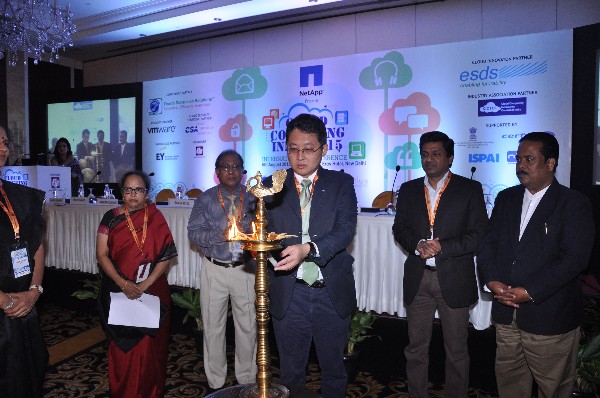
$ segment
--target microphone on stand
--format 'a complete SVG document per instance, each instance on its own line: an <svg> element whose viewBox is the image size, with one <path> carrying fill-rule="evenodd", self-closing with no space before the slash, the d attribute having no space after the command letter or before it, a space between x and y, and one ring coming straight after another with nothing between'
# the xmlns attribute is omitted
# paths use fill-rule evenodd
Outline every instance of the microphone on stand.
<svg viewBox="0 0 600 398"><path fill-rule="evenodd" d="M393 205L396 205L392 202L394 202L394 191L395 183L399 170L400 172L401 167L400 165L396 165L395 169L396 171L392 186L391 197L391 201L389 202Z"/></svg>
<svg viewBox="0 0 600 398"><path fill-rule="evenodd" d="M476 167L474 166L472 167L471 168L471 181L473 178L473 176L476 170Z"/></svg>
<svg viewBox="0 0 600 398"><path fill-rule="evenodd" d="M96 180L96 177L102 173L101 170L98 170L96 173L87 183L92 183L95 178Z"/></svg>
<svg viewBox="0 0 600 398"><path fill-rule="evenodd" d="M242 174L246 175L244 174L247 174L247 170L243 170L242 173Z"/></svg>

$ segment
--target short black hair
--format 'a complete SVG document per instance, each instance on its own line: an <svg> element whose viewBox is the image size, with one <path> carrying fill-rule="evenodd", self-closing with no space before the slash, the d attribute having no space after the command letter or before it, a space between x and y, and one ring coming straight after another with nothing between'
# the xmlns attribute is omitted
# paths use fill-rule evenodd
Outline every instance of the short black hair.
<svg viewBox="0 0 600 398"><path fill-rule="evenodd" d="M130 176L139 176L144 182L145 187L148 191L150 188L150 179L147 173L144 172L139 170L133 170L126 172L121 179L120 184L121 189L123 189L124 183L126 179Z"/></svg>
<svg viewBox="0 0 600 398"><path fill-rule="evenodd" d="M454 141L450 138L444 133L440 131L432 131L423 134L420 138L419 149L426 143L435 142L442 142L445 151L448 157L454 156Z"/></svg>
<svg viewBox="0 0 600 398"><path fill-rule="evenodd" d="M90 129L83 129L82 132L82 137L87 134L88 135L90 135L91 134L89 130Z"/></svg>
<svg viewBox="0 0 600 398"><path fill-rule="evenodd" d="M242 156L236 151L232 149L228 149L221 152L216 159L215 164L215 169L219 168L222 160L225 156L229 155L233 155L237 157L239 161L242 168L243 170L244 166L244 162Z"/></svg>
<svg viewBox="0 0 600 398"><path fill-rule="evenodd" d="M286 131L286 145L290 134L293 130L297 129L305 133L314 134L316 135L319 143L322 146L327 144L327 133L325 123L318 117L312 114L303 113L290 120L287 126Z"/></svg>
<svg viewBox="0 0 600 398"><path fill-rule="evenodd" d="M525 141L533 142L537 142L542 143L541 152L544 157L545 162L549 159L554 158L556 163L555 164L554 171L555 173L558 166L559 152L559 144L555 136L549 133L545 132L530 132L524 136L519 140L519 144Z"/></svg>

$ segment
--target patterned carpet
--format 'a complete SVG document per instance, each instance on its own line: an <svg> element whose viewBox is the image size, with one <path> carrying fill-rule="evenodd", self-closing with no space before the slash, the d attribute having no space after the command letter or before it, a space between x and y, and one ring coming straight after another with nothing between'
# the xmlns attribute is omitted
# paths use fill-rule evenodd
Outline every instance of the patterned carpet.
<svg viewBox="0 0 600 398"><path fill-rule="evenodd" d="M47 303L39 303L39 308L44 336L50 352L50 362L44 386L44 397L107 397L108 386L107 371L107 344L94 310L84 309L71 309ZM202 335L180 328L171 332L167 387L165 397L203 397L209 392L202 361ZM384 363L395 359L391 358L381 358L381 364L361 364L366 370L360 371L355 382L348 386L347 397L407 397L407 385L402 377L385 372L374 373L367 370L372 369L390 368ZM308 367L307 388L318 393L320 386L319 367L312 358ZM276 347L271 344L271 351L275 353L272 358L272 374L275 382L279 375ZM430 384L430 397L444 397L443 385ZM470 389L469 397L485 398L495 396L478 389ZM230 366L225 388L236 384L232 366ZM227 354L229 364L233 363L233 347L228 344Z"/></svg>

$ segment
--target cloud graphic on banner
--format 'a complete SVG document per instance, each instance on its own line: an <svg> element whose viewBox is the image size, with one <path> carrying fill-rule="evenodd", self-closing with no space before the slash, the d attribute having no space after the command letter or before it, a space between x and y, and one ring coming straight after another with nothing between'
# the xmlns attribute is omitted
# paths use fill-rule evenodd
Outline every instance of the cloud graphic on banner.
<svg viewBox="0 0 600 398"><path fill-rule="evenodd" d="M420 92L412 93L407 99L397 99L390 108L382 113L379 118L379 127L382 132L387 135L403 135L420 134L437 129L440 123L440 115L438 111L431 106L431 101L427 94Z"/></svg>
<svg viewBox="0 0 600 398"><path fill-rule="evenodd" d="M309 108L306 104L302 103L297 103L290 106L287 114L283 114L279 121L279 127L285 129L287 125L287 121L290 120L303 113L309 113L321 118L326 125L329 117L333 120L334 116L333 112L327 108Z"/></svg>
<svg viewBox="0 0 600 398"><path fill-rule="evenodd" d="M421 169L421 161L419 149L416 143L412 142L408 142L403 145L395 147L393 151L385 155L385 167L390 170L395 169L396 165L400 165L402 170L415 169Z"/></svg>
<svg viewBox="0 0 600 398"><path fill-rule="evenodd" d="M383 58L377 58L372 61L370 66L363 69L360 74L359 81L363 88L371 90L402 87L409 83L412 79L412 69L404 63L404 58L402 54L395 51L387 53Z"/></svg>
<svg viewBox="0 0 600 398"><path fill-rule="evenodd" d="M251 125L246 122L244 126L244 122L247 120L242 114L238 114L233 118L229 118L226 123L219 128L219 135L220 139L224 142L234 142L241 141L242 129L245 128L244 133L245 141L248 141L251 137L253 131Z"/></svg>
<svg viewBox="0 0 600 398"><path fill-rule="evenodd" d="M488 102L487 104L479 108L480 112L489 113L496 113L500 111L502 109L493 102Z"/></svg>
<svg viewBox="0 0 600 398"><path fill-rule="evenodd" d="M223 97L227 100L232 101L239 100L254 99L262 97L266 92L268 85L266 78L262 75L259 67L252 67L248 68L240 69L234 71L232 77L229 78L223 83L222 90Z"/></svg>

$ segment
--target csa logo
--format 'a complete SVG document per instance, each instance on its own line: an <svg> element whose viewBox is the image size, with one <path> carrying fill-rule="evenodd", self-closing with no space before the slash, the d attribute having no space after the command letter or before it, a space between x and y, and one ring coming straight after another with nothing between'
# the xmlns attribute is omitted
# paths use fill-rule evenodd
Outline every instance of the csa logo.
<svg viewBox="0 0 600 398"><path fill-rule="evenodd" d="M153 99L150 99L148 103L148 113L149 115L153 115L162 114L162 98L157 98Z"/></svg>

